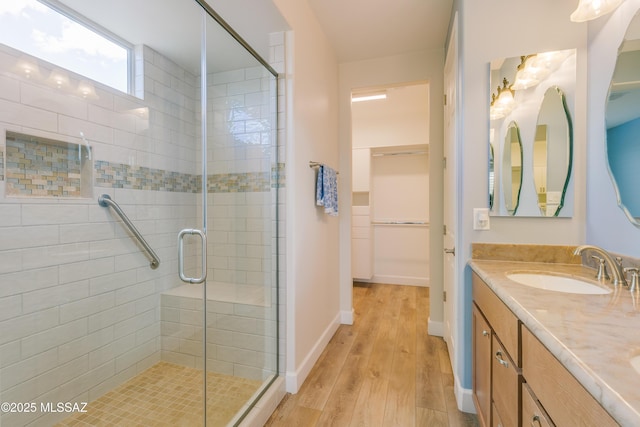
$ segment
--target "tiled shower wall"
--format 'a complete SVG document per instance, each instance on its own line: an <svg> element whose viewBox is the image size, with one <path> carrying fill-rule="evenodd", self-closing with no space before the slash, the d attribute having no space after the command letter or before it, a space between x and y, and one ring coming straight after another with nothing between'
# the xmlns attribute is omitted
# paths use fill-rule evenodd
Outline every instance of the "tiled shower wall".
<svg viewBox="0 0 640 427"><path fill-rule="evenodd" d="M144 81L144 101L107 88L96 87L97 99L82 99L15 74L13 70L20 53L0 45L0 114L0 268L0 396L0 401L31 402L90 401L160 360L159 293L179 284L177 277L176 235L180 229L199 225L199 171L198 79L148 47L144 47L144 64L137 68L137 81ZM259 162L263 167L266 156L247 149L245 167L234 170L229 166L238 158L237 150L231 148L224 176L216 173L219 152L211 155L209 179L220 192L209 197L212 262L225 270L210 269L212 278L253 281L268 274L271 284L276 271L270 257L266 231L273 227L271 207L261 208L257 204L274 201L277 188L264 188L264 176L252 167ZM9 131L81 144L79 136L82 131L93 148L94 180L93 198L10 198L5 192L5 131ZM150 269L148 260L109 209L98 206L97 197L105 192L115 199L163 261L157 270ZM38 414L6 414L1 421L11 425L22 425L42 415ZM244 216L246 231L238 232L237 216ZM47 424L63 415L42 417L35 422ZM213 214L225 209L227 217L220 220ZM220 247L217 239L226 233L227 241ZM233 249L234 256L222 257L221 252ZM242 253L253 253L252 260L244 259ZM188 268L196 266L196 260L187 261ZM230 271L242 263L239 274ZM282 166L271 165L265 170L272 171ZM246 202L239 209L235 199ZM262 150L274 149L263 145Z"/></svg>

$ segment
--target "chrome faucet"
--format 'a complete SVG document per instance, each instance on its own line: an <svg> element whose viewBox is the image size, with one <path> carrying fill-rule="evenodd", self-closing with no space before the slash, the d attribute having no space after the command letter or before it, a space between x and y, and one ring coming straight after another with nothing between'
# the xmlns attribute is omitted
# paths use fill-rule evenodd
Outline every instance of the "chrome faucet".
<svg viewBox="0 0 640 427"><path fill-rule="evenodd" d="M613 286L621 285L626 286L627 282L625 276L625 274L622 267L622 263L616 260L605 250L599 247L591 245L581 245L576 248L573 255L581 255L584 250L592 251L600 255L609 265L611 272Z"/></svg>

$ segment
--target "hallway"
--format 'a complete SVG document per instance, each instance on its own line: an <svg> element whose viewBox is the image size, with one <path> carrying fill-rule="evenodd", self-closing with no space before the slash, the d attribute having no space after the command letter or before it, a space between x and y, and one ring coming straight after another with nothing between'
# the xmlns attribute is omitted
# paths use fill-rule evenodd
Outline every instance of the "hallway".
<svg viewBox="0 0 640 427"><path fill-rule="evenodd" d="M430 289L420 287L357 283L353 287L354 309L354 325L341 325L314 367L298 393L294 395L287 394L267 423L266 426L400 426L404 427L417 426L477 426L476 416L458 411L454 395L453 378L446 345L441 338L427 335L427 325Z"/></svg>

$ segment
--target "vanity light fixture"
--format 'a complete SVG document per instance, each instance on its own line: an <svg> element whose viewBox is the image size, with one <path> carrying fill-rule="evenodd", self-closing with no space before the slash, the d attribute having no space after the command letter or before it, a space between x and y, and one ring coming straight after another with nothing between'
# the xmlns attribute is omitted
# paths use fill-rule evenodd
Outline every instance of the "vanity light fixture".
<svg viewBox="0 0 640 427"><path fill-rule="evenodd" d="M492 98L490 110L490 119L493 120L499 119L505 116L511 112L515 106L514 91L510 85L509 87L509 81L505 78L503 78L503 87L498 86L497 91L497 95L492 94Z"/></svg>
<svg viewBox="0 0 640 427"><path fill-rule="evenodd" d="M574 22L583 22L595 19L601 16L609 13L616 9L624 0L579 0L579 4L577 8L570 16L570 20Z"/></svg>
<svg viewBox="0 0 640 427"><path fill-rule="evenodd" d="M564 50L562 51L553 51L540 53L532 55L522 56L520 65L518 65L514 83L511 89L518 90L523 90L534 86L538 84L556 70L561 64L570 54L571 50Z"/></svg>
<svg viewBox="0 0 640 427"><path fill-rule="evenodd" d="M528 55L526 56L521 56L521 62L517 68L515 79L512 89L517 90L522 90L527 89L536 85L544 78L548 75L545 69L538 67L534 64L534 60L537 55Z"/></svg>

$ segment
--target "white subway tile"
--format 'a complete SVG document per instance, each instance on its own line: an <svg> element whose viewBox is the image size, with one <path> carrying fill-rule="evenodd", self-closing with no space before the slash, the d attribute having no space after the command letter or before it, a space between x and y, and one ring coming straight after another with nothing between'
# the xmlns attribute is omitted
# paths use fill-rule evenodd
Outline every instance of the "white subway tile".
<svg viewBox="0 0 640 427"><path fill-rule="evenodd" d="M23 204L22 209L22 225L45 225L56 224L85 223L88 221L88 209L86 205L68 204Z"/></svg>
<svg viewBox="0 0 640 427"><path fill-rule="evenodd" d="M87 317L95 313L112 308L115 304L115 297L113 293L105 293L90 297L63 305L59 308L60 312L60 323L66 323L80 318Z"/></svg>
<svg viewBox="0 0 640 427"><path fill-rule="evenodd" d="M22 251L22 263L24 269L32 269L60 265L87 260L89 257L89 243L74 243L70 244L49 246L42 246L35 248L27 248Z"/></svg>
<svg viewBox="0 0 640 427"><path fill-rule="evenodd" d="M114 307L89 316L89 331L92 332L115 324L119 322L134 316L135 314L135 306L132 302L124 305Z"/></svg>
<svg viewBox="0 0 640 427"><path fill-rule="evenodd" d="M4 280L2 276L6 273L11 273L22 270L22 250L16 250L14 251L4 251L0 252L0 284Z"/></svg>
<svg viewBox="0 0 640 427"><path fill-rule="evenodd" d="M0 298L0 321L6 320L12 318L19 316L23 314L22 309L22 295L15 295L7 297Z"/></svg>
<svg viewBox="0 0 640 427"><path fill-rule="evenodd" d="M6 76L0 76L0 98L4 99L8 101L19 102L20 92L20 88L19 83L17 79L10 78Z"/></svg>
<svg viewBox="0 0 640 427"><path fill-rule="evenodd" d="M113 332L113 328L105 328L64 344L58 347L58 356L61 364L90 353L92 351L103 346L112 341L114 337Z"/></svg>
<svg viewBox="0 0 640 427"><path fill-rule="evenodd" d="M91 242L101 240L110 239L114 237L114 223L104 222L89 222L70 225L61 225L59 229L60 231L60 243L68 243Z"/></svg>
<svg viewBox="0 0 640 427"><path fill-rule="evenodd" d="M39 353L69 342L81 337L87 333L87 322L85 318L80 320L57 326L40 333L32 335L21 340L21 353L23 358L29 357Z"/></svg>
<svg viewBox="0 0 640 427"><path fill-rule="evenodd" d="M151 340L138 346L122 355L116 357L115 362L116 372L119 372L131 366L133 366L140 360L146 357L150 356L155 352L160 350L155 340Z"/></svg>
<svg viewBox="0 0 640 427"><path fill-rule="evenodd" d="M5 204L6 205L0 205L0 224L4 227L17 226L21 224L21 206L17 204L13 204L9 205Z"/></svg>
<svg viewBox="0 0 640 427"><path fill-rule="evenodd" d="M58 325L58 308L52 308L45 310L16 317L0 322L0 330L3 332L0 335L0 345L17 339L26 337L32 334L40 332Z"/></svg>
<svg viewBox="0 0 640 427"><path fill-rule="evenodd" d="M150 310L119 322L114 325L114 336L117 338L128 335L133 334L140 329L153 325L156 321L154 312Z"/></svg>
<svg viewBox="0 0 640 427"><path fill-rule="evenodd" d="M22 294L22 308L24 313L28 313L42 310L48 308L66 304L83 299L89 296L89 284L88 280L81 281L47 288Z"/></svg>
<svg viewBox="0 0 640 427"><path fill-rule="evenodd" d="M56 132L58 128L57 114L52 112L28 106L22 105L18 103L0 99L0 122L10 123L19 126L24 126L52 132Z"/></svg>
<svg viewBox="0 0 640 427"><path fill-rule="evenodd" d="M68 382L61 385L59 391L58 397L59 401L72 401L73 398L79 394L96 386L114 375L115 371L113 362L108 362L85 373Z"/></svg>
<svg viewBox="0 0 640 427"><path fill-rule="evenodd" d="M16 340L0 346L0 368L10 365L19 361L21 357L21 349L20 340Z"/></svg>
<svg viewBox="0 0 640 427"><path fill-rule="evenodd" d="M56 349L52 349L39 354L33 357L24 359L19 362L7 367L0 369L0 377L2 377L2 384L3 388L9 388L45 372L56 367L58 362Z"/></svg>
<svg viewBox="0 0 640 427"><path fill-rule="evenodd" d="M92 369L104 364L129 351L135 347L135 335L132 334L115 340L89 353L89 367Z"/></svg>
<svg viewBox="0 0 640 427"><path fill-rule="evenodd" d="M34 226L12 227L0 227L0 250L18 249L22 248L35 247L45 245L53 245L59 243L59 230L58 226L52 225L46 226Z"/></svg>
<svg viewBox="0 0 640 427"><path fill-rule="evenodd" d="M108 274L114 272L114 262L113 258L100 258L102 259L97 259L62 265L59 267L60 271L60 283L66 283Z"/></svg>
<svg viewBox="0 0 640 427"><path fill-rule="evenodd" d="M21 100L22 104L37 108L42 110L74 117L81 119L86 120L87 116L87 102L81 98L72 97L54 90L39 86L23 83L21 86Z"/></svg>

